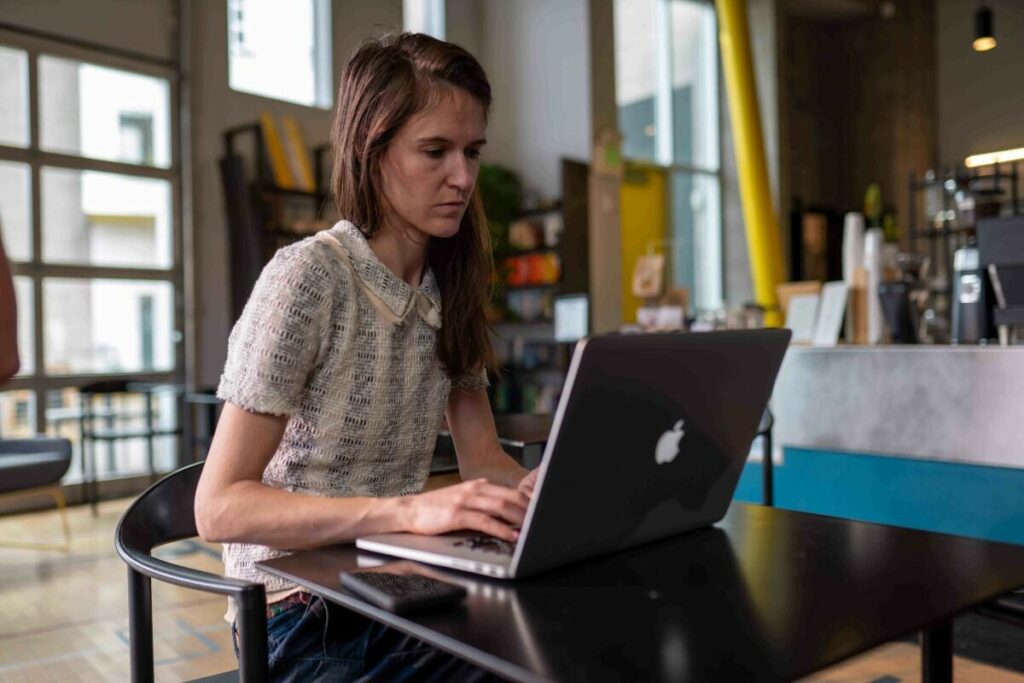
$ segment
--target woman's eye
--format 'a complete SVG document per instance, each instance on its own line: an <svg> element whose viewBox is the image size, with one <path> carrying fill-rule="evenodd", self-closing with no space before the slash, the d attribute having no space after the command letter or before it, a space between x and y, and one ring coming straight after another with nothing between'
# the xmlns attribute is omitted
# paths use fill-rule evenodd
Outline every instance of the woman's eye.
<svg viewBox="0 0 1024 683"><path fill-rule="evenodd" d="M481 154L480 149L471 149L466 151L466 156L471 159L475 160L480 158Z"/></svg>
<svg viewBox="0 0 1024 683"><path fill-rule="evenodd" d="M424 151L428 157L432 159L439 159L444 155L444 150L438 149L429 149Z"/></svg>

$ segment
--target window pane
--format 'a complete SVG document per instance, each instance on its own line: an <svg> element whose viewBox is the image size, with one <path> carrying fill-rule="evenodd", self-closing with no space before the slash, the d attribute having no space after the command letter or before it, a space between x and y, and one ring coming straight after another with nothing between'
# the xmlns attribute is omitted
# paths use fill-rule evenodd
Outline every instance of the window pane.
<svg viewBox="0 0 1024 683"><path fill-rule="evenodd" d="M718 100L717 81L717 32L713 5L709 3L676 0L670 3L672 60L673 162L717 170L719 164Z"/></svg>
<svg viewBox="0 0 1024 683"><path fill-rule="evenodd" d="M30 170L27 164L0 161L0 228L5 250L10 260L17 261L27 261L31 260Z"/></svg>
<svg viewBox="0 0 1024 683"><path fill-rule="evenodd" d="M41 56L39 60L40 116L41 147L46 150L106 160L126 162L166 168L170 166L170 123L169 82L165 79L49 56Z"/></svg>
<svg viewBox="0 0 1024 683"><path fill-rule="evenodd" d="M35 404L34 393L28 390L0 392L0 437L7 439L12 438L27 438L36 434L35 423Z"/></svg>
<svg viewBox="0 0 1024 683"><path fill-rule="evenodd" d="M329 3L322 0L292 0L286 3L275 0L227 0L228 16L228 40L230 85L232 89L310 106L330 107L332 80L330 69L330 22Z"/></svg>
<svg viewBox="0 0 1024 683"><path fill-rule="evenodd" d="M692 304L696 311L716 310L722 306L722 274L720 198L719 180L716 176L678 172L673 172L672 177L672 227L674 240L672 258L673 281L676 286L689 288Z"/></svg>
<svg viewBox="0 0 1024 683"><path fill-rule="evenodd" d="M34 346L32 280L27 277L13 277L17 307L18 341L20 365L18 376L32 374L34 370Z"/></svg>
<svg viewBox="0 0 1024 683"><path fill-rule="evenodd" d="M655 160L655 53L654 49L655 21L655 0L616 0L614 7L614 26L616 81L616 97L619 115L619 129L623 136L622 151L624 157L641 160Z"/></svg>
<svg viewBox="0 0 1024 683"><path fill-rule="evenodd" d="M81 395L74 387L47 392L46 422L48 434L67 438L73 443L73 461L64 482L82 481L80 420L85 407L87 415L91 415L89 431L100 436L115 434L141 434L146 432L146 394L131 393L95 395L88 406L81 405ZM147 439L141 436L112 440L103 438L88 441L90 462L99 480L143 474L148 472ZM159 430L169 430L177 424L175 394L168 392L158 392L152 396L153 428ZM176 460L176 439L172 436L153 437L154 463L157 472L167 472L174 468Z"/></svg>
<svg viewBox="0 0 1024 683"><path fill-rule="evenodd" d="M28 145L29 138L28 119L27 72L27 56L24 51L0 46L0 144L24 147Z"/></svg>
<svg viewBox="0 0 1024 683"><path fill-rule="evenodd" d="M403 0L403 30L409 32L423 33L432 36L441 40L445 40L446 23L445 18L445 0Z"/></svg>
<svg viewBox="0 0 1024 683"><path fill-rule="evenodd" d="M47 374L62 374L155 371L172 369L174 362L173 336L173 285L169 282L137 281L105 279L67 279L49 278L43 282L45 358Z"/></svg>
<svg viewBox="0 0 1024 683"><path fill-rule="evenodd" d="M115 174L44 167L41 172L43 259L48 262L117 266L169 268L172 264L171 188L169 182L157 179L139 178Z"/></svg>
<svg viewBox="0 0 1024 683"><path fill-rule="evenodd" d="M623 154L627 158L670 164L690 165L711 171L718 171L719 159L717 45L717 33L713 5L695 0L615 0L615 29L616 89ZM659 124L659 117L670 124Z"/></svg>

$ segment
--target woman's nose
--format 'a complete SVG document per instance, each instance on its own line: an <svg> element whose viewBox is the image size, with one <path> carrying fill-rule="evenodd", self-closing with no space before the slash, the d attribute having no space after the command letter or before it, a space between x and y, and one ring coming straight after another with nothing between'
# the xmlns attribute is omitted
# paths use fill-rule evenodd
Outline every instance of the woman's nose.
<svg viewBox="0 0 1024 683"><path fill-rule="evenodd" d="M450 171L448 181L454 187L466 192L471 191L475 178L469 160L462 158L456 158Z"/></svg>

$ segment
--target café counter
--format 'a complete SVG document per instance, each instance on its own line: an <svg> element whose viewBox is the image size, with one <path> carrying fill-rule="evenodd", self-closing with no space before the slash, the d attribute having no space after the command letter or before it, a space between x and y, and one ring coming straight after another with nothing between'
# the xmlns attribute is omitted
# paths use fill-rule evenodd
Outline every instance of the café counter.
<svg viewBox="0 0 1024 683"><path fill-rule="evenodd" d="M776 420L774 429L775 503L780 507L1024 544L1024 347L879 346L875 347L842 346L834 348L791 347L785 358L771 403ZM759 501L761 462L753 457L743 474L737 496L741 500Z"/></svg>

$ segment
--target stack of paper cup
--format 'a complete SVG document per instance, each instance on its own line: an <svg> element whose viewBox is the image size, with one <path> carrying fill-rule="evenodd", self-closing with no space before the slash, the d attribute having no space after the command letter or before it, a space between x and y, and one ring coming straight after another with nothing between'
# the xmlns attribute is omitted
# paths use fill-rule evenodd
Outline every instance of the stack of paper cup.
<svg viewBox="0 0 1024 683"><path fill-rule="evenodd" d="M855 274L858 269L863 267L864 249L864 231L865 223L864 216L857 212L850 212L845 215L842 256L843 279L847 285L849 292L854 292L855 284ZM853 324L853 315L846 315L846 340L852 342L854 337ZM852 295L848 300L851 307L854 300Z"/></svg>
<svg viewBox="0 0 1024 683"><path fill-rule="evenodd" d="M864 265L867 276L867 335L869 344L877 344L882 340L883 324L882 313L879 296L879 288L882 278L882 254L884 246L884 231L880 228L871 228L866 232L864 240Z"/></svg>
<svg viewBox="0 0 1024 683"><path fill-rule="evenodd" d="M853 286L854 274L855 270L863 266L865 221L863 214L856 212L850 212L845 215L843 243L843 278L848 285Z"/></svg>

